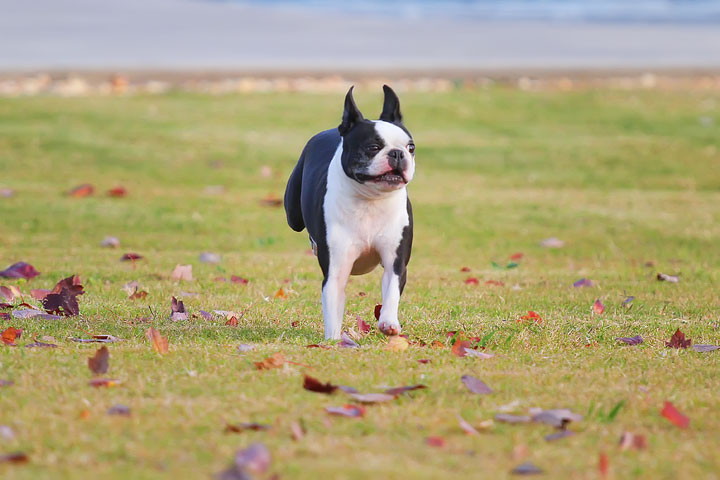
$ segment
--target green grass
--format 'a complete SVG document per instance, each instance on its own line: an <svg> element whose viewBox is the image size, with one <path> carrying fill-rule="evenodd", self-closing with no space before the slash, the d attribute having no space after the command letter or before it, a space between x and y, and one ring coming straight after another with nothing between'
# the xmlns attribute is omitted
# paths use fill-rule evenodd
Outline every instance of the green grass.
<svg viewBox="0 0 720 480"><path fill-rule="evenodd" d="M1 324L25 329L21 345L34 334L54 336L58 350L0 347L0 376L16 383L0 391L0 422L14 429L15 440L0 440L0 452L27 451L31 461L25 465L0 465L2 478L206 478L227 466L236 450L256 441L269 445L280 478L501 478L525 459L545 469L547 478L597 478L598 452L607 452L614 478L717 478L720 458L719 354L665 349L664 343L679 326L695 343L720 343L720 97L717 93L595 90L570 93L493 90L401 95L405 117L417 143L417 175L410 187L416 218L415 247L400 311L404 332L415 340L447 342L446 331L458 329L483 338L494 359L455 358L445 349L413 347L402 353L382 350L386 339L374 331L361 341L360 351L305 349L305 345L322 341L319 268L308 252L307 236L288 229L282 209L261 206L258 201L268 194L279 195L305 141L315 132L338 124L342 95L260 94L218 97L177 93L164 96L0 99L0 186L17 190L13 198L0 198L0 268L24 259L43 273L31 282L0 281L23 289L50 288L63 276L80 274L87 292L80 300L82 316L59 321L11 320ZM552 430L542 425L494 425L479 437L466 436L458 427L456 413L476 425L515 400L514 413L525 413L529 407L567 407L587 418L569 427L579 434L550 444L542 438ZM369 408L364 419L329 418L322 408L349 403L341 394L328 397L302 390L302 372L365 391L422 382L430 388ZM68 340L85 332L117 335L124 340L110 346L110 373L123 384L111 389L91 389L86 359L97 347ZM372 306L380 302L379 271L349 283L346 326L358 315L373 323ZM237 328L199 318L177 323L168 320L171 294L182 296L189 310L248 310ZM659 415L664 400L669 400L692 419L690 429L681 431ZM257 372L252 363L278 351L302 365ZM625 430L648 435L648 450L621 452L616 443ZM170 339L170 354L158 356L143 335L151 325ZM495 389L491 395L474 396L459 382L462 374L474 374ZM223 434L225 424L247 421L273 424L271 431ZM356 98L368 117L381 108L378 92L360 91ZM129 301L121 285L137 279L150 294L145 300ZM178 284L169 277L177 263L193 265L195 281ZM62 193L86 181L99 191L90 198L69 198ZM518 269L496 270L490 262L504 263L515 252L525 253ZM309 434L297 443L290 438L289 424L299 418ZM250 278L248 286L216 283L213 278L235 274ZM132 418L110 417L106 409L118 403L132 407ZM620 347L613 339L640 334L647 340L642 346ZM546 320L540 327L515 322L532 309ZM220 266L199 263L198 255L205 250L222 254ZM545 250L538 242L553 235L567 242L563 249ZM123 245L116 251L98 246L105 235L118 235ZM119 184L129 188L127 198L110 199L102 192ZM678 285L655 281L657 271L681 275ZM574 289L570 284L583 276L596 281L595 288ZM118 260L129 250L146 257L134 265ZM602 298L607 308L602 317L590 313L595 298ZM426 436L444 436L445 448L425 445ZM280 285L290 293L287 300L271 298ZM636 296L632 309L622 308L623 294ZM239 354L239 343L256 343L255 351ZM205 191L210 184L226 187L218 196ZM259 175L263 165L273 168L271 179ZM478 276L481 285L465 285L467 276ZM503 281L503 287L485 285L486 280ZM528 449L522 460L512 453Z"/></svg>

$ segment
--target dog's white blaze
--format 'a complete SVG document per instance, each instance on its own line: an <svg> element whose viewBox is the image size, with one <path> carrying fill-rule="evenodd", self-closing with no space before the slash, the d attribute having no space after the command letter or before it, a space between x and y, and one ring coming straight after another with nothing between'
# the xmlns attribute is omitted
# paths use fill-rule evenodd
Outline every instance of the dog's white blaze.
<svg viewBox="0 0 720 480"><path fill-rule="evenodd" d="M408 166L404 173L408 182L413 178L415 167L414 156L409 152L408 145L411 139L403 129L391 123L379 120L374 122L375 126L375 130L382 139L385 144L384 148L375 156L375 159L368 169L368 175L380 175L388 171L387 153L391 150L396 149L400 149L405 152L405 156L408 161Z"/></svg>
<svg viewBox="0 0 720 480"><path fill-rule="evenodd" d="M374 250L379 256L384 272L382 283L383 306L379 322L400 330L398 318L398 303L400 298L399 279L393 270L393 265L402 236L403 230L409 223L407 211L407 192L405 187L390 191L380 191L372 186L361 184L347 177L341 165L342 139L328 168L327 191L324 200L324 209L329 255L328 278L322 292L323 315L325 326L325 337L329 339L340 339L345 307L345 288L355 261Z"/></svg>

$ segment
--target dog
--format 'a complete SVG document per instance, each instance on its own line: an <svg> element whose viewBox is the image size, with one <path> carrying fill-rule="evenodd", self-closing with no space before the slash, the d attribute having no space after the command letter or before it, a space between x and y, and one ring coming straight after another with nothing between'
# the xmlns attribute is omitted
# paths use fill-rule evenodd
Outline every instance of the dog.
<svg viewBox="0 0 720 480"><path fill-rule="evenodd" d="M289 226L298 233L307 228L311 244L323 274L322 289L322 305L325 339L340 339L345 308L345 289L350 275L367 274L381 263L384 270L382 278L382 304L378 326L385 335L399 335L401 328L398 318L399 301L407 280L407 267L411 254L413 235L413 213L406 186L412 180L415 170L415 146L412 135L404 125L398 97L392 89L385 84L383 108L378 120L366 120L354 102L352 86L346 94L341 124L336 128L324 131L311 138L304 148L288 181L284 198L284 205Z"/></svg>

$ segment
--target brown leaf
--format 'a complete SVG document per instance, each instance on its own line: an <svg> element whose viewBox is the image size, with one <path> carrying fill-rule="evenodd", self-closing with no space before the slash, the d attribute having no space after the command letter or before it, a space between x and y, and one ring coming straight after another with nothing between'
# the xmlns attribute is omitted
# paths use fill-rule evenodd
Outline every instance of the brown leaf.
<svg viewBox="0 0 720 480"><path fill-rule="evenodd" d="M137 253L131 252L127 253L126 253L121 257L121 261L133 261L141 259L143 259L143 256Z"/></svg>
<svg viewBox="0 0 720 480"><path fill-rule="evenodd" d="M13 327L9 327L3 331L1 335L2 342L6 345L11 346L16 346L15 340L21 337L23 329L18 329Z"/></svg>
<svg viewBox="0 0 720 480"><path fill-rule="evenodd" d="M96 375L103 374L107 372L109 368L109 352L106 346L102 346L101 348L97 350L94 356L88 358L88 366L91 371Z"/></svg>
<svg viewBox="0 0 720 480"><path fill-rule="evenodd" d="M71 197L80 198L86 197L92 195L94 192L94 187L90 184L82 184L75 187L68 192L67 191L67 195Z"/></svg>
<svg viewBox="0 0 720 480"><path fill-rule="evenodd" d="M382 304L376 304L374 308L374 315L377 321L379 319L382 307Z"/></svg>
<svg viewBox="0 0 720 480"><path fill-rule="evenodd" d="M153 348L156 352L160 354L164 354L168 353L169 347L168 340L160 334L161 333L152 327L149 327L146 333L146 338L153 342Z"/></svg>
<svg viewBox="0 0 720 480"><path fill-rule="evenodd" d="M690 419L677 410L675 406L670 402L665 400L664 406L661 412L662 416L669 420L673 424L682 429L686 429L689 427Z"/></svg>
<svg viewBox="0 0 720 480"><path fill-rule="evenodd" d="M79 306L77 300L77 296L84 294L84 290L81 284L78 276L73 275L58 282L50 293L45 296L42 301L43 307L47 313L52 314L66 316L75 316L79 315Z"/></svg>
<svg viewBox="0 0 720 480"><path fill-rule="evenodd" d="M0 455L0 464L6 463L11 464L23 464L28 463L29 459L28 455L23 452L15 452L7 454Z"/></svg>
<svg viewBox="0 0 720 480"><path fill-rule="evenodd" d="M431 362L433 360L427 359L418 359L417 362L421 364L427 364Z"/></svg>
<svg viewBox="0 0 720 480"><path fill-rule="evenodd" d="M139 290L137 286L136 285L135 290L132 294L130 294L128 298L132 300L138 300L146 298L148 294L148 292L143 290Z"/></svg>
<svg viewBox="0 0 720 480"><path fill-rule="evenodd" d="M259 203L263 206L274 207L278 207L283 205L283 199L276 196L272 194L269 194L262 199L261 199Z"/></svg>
<svg viewBox="0 0 720 480"><path fill-rule="evenodd" d="M32 289L30 292L31 296L36 300L41 301L52 291L45 289Z"/></svg>
<svg viewBox="0 0 720 480"><path fill-rule="evenodd" d="M225 326L234 326L232 327L238 326L238 320L235 316L231 316L225 323Z"/></svg>
<svg viewBox="0 0 720 480"><path fill-rule="evenodd" d="M430 437L426 437L425 441L426 445L437 448L441 448L445 446L446 442L444 438L439 436L428 436Z"/></svg>
<svg viewBox="0 0 720 480"><path fill-rule="evenodd" d="M462 375L461 380L466 387L473 393L478 394L487 394L492 393L493 390L480 380L476 378L469 375Z"/></svg>
<svg viewBox="0 0 720 480"><path fill-rule="evenodd" d="M604 313L605 309L604 305L600 299L596 299L592 307L593 313L597 314L595 315L600 315Z"/></svg>
<svg viewBox="0 0 720 480"><path fill-rule="evenodd" d="M187 313L185 309L183 301L179 301L174 295L171 300L171 314L170 319L175 321L186 320L189 318Z"/></svg>
<svg viewBox="0 0 720 480"><path fill-rule="evenodd" d="M245 431L263 431L268 430L272 427L270 425L262 424L253 422L254 423L226 424L224 431L224 433L241 433Z"/></svg>
<svg viewBox="0 0 720 480"><path fill-rule="evenodd" d="M283 288L281 286L276 292L274 295L274 298L287 299L288 297Z"/></svg>
<svg viewBox="0 0 720 480"><path fill-rule="evenodd" d="M341 407L326 407L325 409L328 414L348 417L355 418L363 417L366 411L365 407L348 404Z"/></svg>
<svg viewBox="0 0 720 480"><path fill-rule="evenodd" d="M309 391L320 393L330 394L337 390L338 386L334 385L329 382L325 383L322 383L318 380L308 375L304 375L303 388Z"/></svg>
<svg viewBox="0 0 720 480"><path fill-rule="evenodd" d="M258 370L267 370L275 368L280 368L284 365L285 361L285 357L280 351L263 360L259 362L253 362Z"/></svg>
<svg viewBox="0 0 720 480"><path fill-rule="evenodd" d="M366 334L370 332L371 326L360 317L358 315L356 318L356 324L358 331L362 334Z"/></svg>
<svg viewBox="0 0 720 480"><path fill-rule="evenodd" d="M388 342L383 349L387 351L400 352L405 350L410 346L408 341L405 337L399 336L390 336Z"/></svg>
<svg viewBox="0 0 720 480"><path fill-rule="evenodd" d="M385 394L397 396L410 391L428 388L424 385L420 384L415 384L417 385L404 386L389 388L384 391Z"/></svg>
<svg viewBox="0 0 720 480"><path fill-rule="evenodd" d="M647 448L647 440L645 435L630 433L632 432L624 432L621 437L619 443L621 450L628 450L632 449L639 450L643 450Z"/></svg>
<svg viewBox="0 0 720 480"><path fill-rule="evenodd" d="M686 339L684 333L678 328L669 341L665 343L666 347L674 348L679 349L685 349L689 347L692 342L690 338Z"/></svg>
<svg viewBox="0 0 720 480"><path fill-rule="evenodd" d="M326 345L316 344L310 344L305 346L307 347L305 348L317 348L326 350L330 350L332 348Z"/></svg>
<svg viewBox="0 0 720 480"><path fill-rule="evenodd" d="M1 271L0 272L0 277L18 279L16 278L32 279L40 274L33 266L25 262L18 262Z"/></svg>
<svg viewBox="0 0 720 480"><path fill-rule="evenodd" d="M467 354L466 349L471 349L472 343L463 336L460 332L456 337L455 341L451 349L451 353L456 356L461 357L465 357Z"/></svg>
<svg viewBox="0 0 720 480"><path fill-rule="evenodd" d="M170 277L174 280L183 281L193 281L192 270L192 265L183 265L177 264Z"/></svg>

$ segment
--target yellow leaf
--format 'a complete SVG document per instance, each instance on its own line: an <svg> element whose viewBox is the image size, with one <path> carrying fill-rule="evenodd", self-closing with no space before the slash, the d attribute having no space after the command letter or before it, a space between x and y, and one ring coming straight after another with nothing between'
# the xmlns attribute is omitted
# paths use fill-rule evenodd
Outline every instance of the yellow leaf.
<svg viewBox="0 0 720 480"><path fill-rule="evenodd" d="M393 336L389 338L389 339L384 349L388 351L393 351L398 352L406 350L409 346L409 342L405 337L399 336Z"/></svg>

